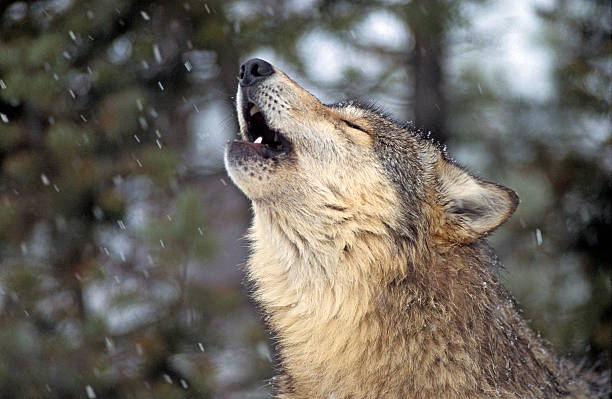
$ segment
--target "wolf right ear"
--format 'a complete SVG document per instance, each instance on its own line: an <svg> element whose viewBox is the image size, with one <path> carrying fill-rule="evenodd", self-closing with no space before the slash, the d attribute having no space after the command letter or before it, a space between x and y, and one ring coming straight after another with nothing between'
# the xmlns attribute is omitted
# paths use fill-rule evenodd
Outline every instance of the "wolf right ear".
<svg viewBox="0 0 612 399"><path fill-rule="evenodd" d="M438 163L438 170L440 181L440 188L439 193L446 218L445 230L451 240L465 242L473 241L488 234L508 219L514 212L519 202L519 198L515 192L503 186L481 180L471 175L456 165L444 159L440 159Z"/></svg>

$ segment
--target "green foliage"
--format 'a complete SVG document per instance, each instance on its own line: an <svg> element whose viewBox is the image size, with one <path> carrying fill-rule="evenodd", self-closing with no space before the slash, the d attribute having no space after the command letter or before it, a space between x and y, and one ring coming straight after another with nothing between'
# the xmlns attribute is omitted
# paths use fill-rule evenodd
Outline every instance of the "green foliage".
<svg viewBox="0 0 612 399"><path fill-rule="evenodd" d="M157 147L152 146L137 154L135 160L137 166L142 168L144 172L151 176L159 185L167 185L172 177L176 175L177 162L178 163L176 154L167 149L162 151Z"/></svg>
<svg viewBox="0 0 612 399"><path fill-rule="evenodd" d="M41 176L40 172L42 167L42 160L34 152L26 151L19 151L21 152L16 152L7 157L3 165L3 171L7 178L16 180L26 185L33 185L40 181Z"/></svg>
<svg viewBox="0 0 612 399"><path fill-rule="evenodd" d="M143 94L136 89L125 89L107 95L100 105L99 116L99 121L104 128L104 134L109 141L114 144L120 144L128 140L133 140L132 136L138 129L138 124L137 101L143 101Z"/></svg>
<svg viewBox="0 0 612 399"><path fill-rule="evenodd" d="M198 342L212 353L223 348L212 326L245 307L245 298L234 289L219 289L203 283L208 261L215 250L214 239L206 229L207 218L202 189L180 181L179 170L186 167L183 155L193 141L185 123L194 107L184 107L201 90L218 92L234 85L234 75L202 79L196 91L187 84L188 75L183 56L196 43L211 53L220 53L228 42L225 16L220 2L205 5L217 11L212 19L203 4L194 2L90 1L51 4L47 2L10 2L9 7L27 7L20 21L12 21L5 5L0 6L0 107L3 118L0 124L0 324L0 397L74 398L91 396L90 390L98 397L209 397L220 388L214 387L217 372L209 353L201 351ZM150 210L141 226L130 217L141 209ZM249 385L251 376L247 373L241 383ZM207 32L196 39L198 29Z"/></svg>
<svg viewBox="0 0 612 399"><path fill-rule="evenodd" d="M86 133L76 125L72 123L68 123L63 121L63 122L56 124L49 129L46 139L46 144L50 151L59 159L64 159L69 156L84 152L91 148L91 142L88 140L83 140L82 135L86 135Z"/></svg>
<svg viewBox="0 0 612 399"><path fill-rule="evenodd" d="M204 236L203 232L206 228L206 216L203 209L199 193L193 190L184 190L177 198L169 213L151 221L143 232L153 245L161 247L159 256L163 258L174 258L177 265L187 261L189 255L194 255L200 258L205 258L211 255L214 249L212 238ZM171 251L165 250L172 247Z"/></svg>
<svg viewBox="0 0 612 399"><path fill-rule="evenodd" d="M9 126L3 127L2 132L0 136L0 148L3 152L7 152L13 149L18 145L21 140L22 127L15 124Z"/></svg>

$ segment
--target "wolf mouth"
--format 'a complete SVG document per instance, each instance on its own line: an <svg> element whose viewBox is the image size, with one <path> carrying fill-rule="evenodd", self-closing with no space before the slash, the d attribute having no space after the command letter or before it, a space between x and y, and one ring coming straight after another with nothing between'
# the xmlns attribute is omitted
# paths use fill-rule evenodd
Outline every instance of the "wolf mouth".
<svg viewBox="0 0 612 399"><path fill-rule="evenodd" d="M246 125L246 141L250 143L254 150L265 158L277 156L291 151L292 146L290 141L282 134L278 131L270 128L262 111L253 103L247 102L242 111Z"/></svg>

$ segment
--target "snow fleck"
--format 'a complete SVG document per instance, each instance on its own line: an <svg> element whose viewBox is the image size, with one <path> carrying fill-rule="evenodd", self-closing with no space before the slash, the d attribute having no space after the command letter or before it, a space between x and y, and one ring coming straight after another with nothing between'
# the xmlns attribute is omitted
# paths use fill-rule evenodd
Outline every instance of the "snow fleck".
<svg viewBox="0 0 612 399"><path fill-rule="evenodd" d="M162 147L162 145L160 141L156 139L156 143L159 149L163 148Z"/></svg>
<svg viewBox="0 0 612 399"><path fill-rule="evenodd" d="M207 3L205 3L204 6L207 13L210 14L211 12L209 7Z"/></svg>
<svg viewBox="0 0 612 399"><path fill-rule="evenodd" d="M171 378L168 374L164 373L163 376L164 379L167 383L172 384L173 384L173 382Z"/></svg>
<svg viewBox="0 0 612 399"><path fill-rule="evenodd" d="M165 244L163 240L161 239L158 241L160 242L160 246L163 248L165 248Z"/></svg>
<svg viewBox="0 0 612 399"><path fill-rule="evenodd" d="M484 280L482 284L484 289L485 288L487 287L487 282L485 281Z"/></svg>
<svg viewBox="0 0 612 399"><path fill-rule="evenodd" d="M226 186L227 186L227 185L226 181L222 178L220 180L223 185Z"/></svg>
<svg viewBox="0 0 612 399"><path fill-rule="evenodd" d="M6 114L2 113L0 113L0 118L4 123L8 123L9 121L8 116Z"/></svg>
<svg viewBox="0 0 612 399"><path fill-rule="evenodd" d="M163 60L162 57L160 49L158 45L159 44L154 44L153 47L153 51L154 57L157 63L160 64L161 64Z"/></svg>
<svg viewBox="0 0 612 399"><path fill-rule="evenodd" d="M67 90L69 91L69 93L73 99L76 98L76 95L72 89Z"/></svg>
<svg viewBox="0 0 612 399"><path fill-rule="evenodd" d="M155 129L155 133L158 138L161 138L162 136L159 130L160 129Z"/></svg>
<svg viewBox="0 0 612 399"><path fill-rule="evenodd" d="M188 385L186 381L184 379L180 379L181 386L185 389L188 389Z"/></svg>
<svg viewBox="0 0 612 399"><path fill-rule="evenodd" d="M189 60L186 60L184 64L185 68L188 71L186 72L191 72L192 68L192 65Z"/></svg>
<svg viewBox="0 0 612 399"><path fill-rule="evenodd" d="M160 89L160 90L164 91L164 87L161 82L162 81L158 81L158 85Z"/></svg>
<svg viewBox="0 0 612 399"><path fill-rule="evenodd" d="M139 111L143 111L143 104L141 99L137 99L136 102L137 107Z"/></svg>
<svg viewBox="0 0 612 399"><path fill-rule="evenodd" d="M109 353L113 351L114 347L114 345L112 341L109 337L105 337L105 342L106 348Z"/></svg>
<svg viewBox="0 0 612 399"><path fill-rule="evenodd" d="M143 130L146 130L148 127L148 123L145 117L141 116L138 119L140 125Z"/></svg>
<svg viewBox="0 0 612 399"><path fill-rule="evenodd" d="M104 212L102 210L99 206L94 206L93 208L93 212L94 216L97 220L101 220L104 216Z"/></svg>
<svg viewBox="0 0 612 399"><path fill-rule="evenodd" d="M150 17L148 13L142 10L140 12L141 16L145 21L149 21L150 19Z"/></svg>
<svg viewBox="0 0 612 399"><path fill-rule="evenodd" d="M147 61L145 60L143 60L142 59L141 64L144 69L149 69L149 65Z"/></svg>
<svg viewBox="0 0 612 399"><path fill-rule="evenodd" d="M93 19L94 17L94 13L90 10L89 9L86 13L86 15L89 19Z"/></svg>
<svg viewBox="0 0 612 399"><path fill-rule="evenodd" d="M20 248L21 246L21 251L24 255L28 253L28 251L27 244L25 242L21 242Z"/></svg>
<svg viewBox="0 0 612 399"><path fill-rule="evenodd" d="M93 389L90 385L86 385L85 389L87 394L88 399L95 399L96 397L96 395Z"/></svg>
<svg viewBox="0 0 612 399"><path fill-rule="evenodd" d="M75 34L71 29L69 32L70 39L71 38L74 42L75 40L76 42L77 38Z"/></svg>
<svg viewBox="0 0 612 399"><path fill-rule="evenodd" d="M541 246L543 242L542 238L542 234L540 229L538 228L537 227L535 233L536 241L538 246Z"/></svg>
<svg viewBox="0 0 612 399"><path fill-rule="evenodd" d="M140 143L141 142L139 138L135 133L133 136L137 143Z"/></svg>
<svg viewBox="0 0 612 399"><path fill-rule="evenodd" d="M42 183L46 186L48 186L50 185L50 181L48 177L44 174L41 174L41 179Z"/></svg>
<svg viewBox="0 0 612 399"><path fill-rule="evenodd" d="M0 80L0 89L4 89L3 90L7 88L6 84L5 83L1 78Z"/></svg>
<svg viewBox="0 0 612 399"><path fill-rule="evenodd" d="M59 187L55 184L54 183L53 187L56 192L60 192L60 191Z"/></svg>
<svg viewBox="0 0 612 399"><path fill-rule="evenodd" d="M122 221L124 220L117 220L117 223L120 229L122 230L126 230L126 226L124 222Z"/></svg>
<svg viewBox="0 0 612 399"><path fill-rule="evenodd" d="M86 117L82 114L79 114L80 118L83 122L87 122L88 121Z"/></svg>
<svg viewBox="0 0 612 399"><path fill-rule="evenodd" d="M113 175L113 184L117 187L121 186L123 183L123 176L119 175L115 175L114 177ZM134 154L131 155L134 156Z"/></svg>
<svg viewBox="0 0 612 399"><path fill-rule="evenodd" d="M193 104L193 107L196 112L199 113L200 111L196 104Z"/></svg>
<svg viewBox="0 0 612 399"><path fill-rule="evenodd" d="M205 235L204 234L203 231L201 227L198 227L198 231L201 236Z"/></svg>
<svg viewBox="0 0 612 399"><path fill-rule="evenodd" d="M202 343L200 342L199 341L198 346L201 352L204 352L205 350L205 349Z"/></svg>

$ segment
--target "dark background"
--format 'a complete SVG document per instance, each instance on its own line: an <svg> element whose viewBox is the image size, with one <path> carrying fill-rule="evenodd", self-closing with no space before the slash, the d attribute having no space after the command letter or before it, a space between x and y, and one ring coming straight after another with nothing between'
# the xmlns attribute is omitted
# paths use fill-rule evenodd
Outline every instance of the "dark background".
<svg viewBox="0 0 612 399"><path fill-rule="evenodd" d="M353 98L375 102L399 119L409 119L447 145L450 154L476 174L515 189L522 199L517 214L490 239L507 268L503 278L531 323L563 355L608 367L611 341L611 204L612 142L610 132L611 74L610 3L584 0L454 1L449 0L375 1L224 1L50 0L0 2L0 398L263 398L269 396L270 350L265 333L241 283L246 244L241 238L249 222L249 204L224 174L221 160L224 142L237 131L232 105L239 63L255 55L273 62L326 102Z"/></svg>

